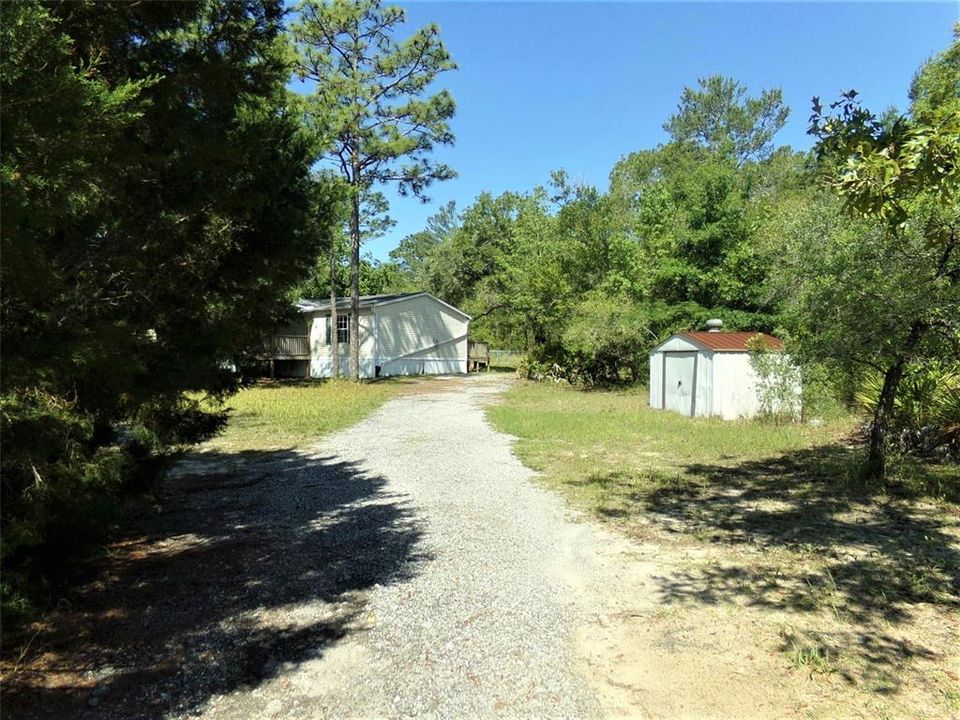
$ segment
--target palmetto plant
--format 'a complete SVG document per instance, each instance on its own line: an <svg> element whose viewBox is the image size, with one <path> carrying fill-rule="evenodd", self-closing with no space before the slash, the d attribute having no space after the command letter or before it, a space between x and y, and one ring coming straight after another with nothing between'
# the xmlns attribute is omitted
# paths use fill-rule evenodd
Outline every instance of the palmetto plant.
<svg viewBox="0 0 960 720"><path fill-rule="evenodd" d="M902 381L894 407L894 424L901 429L916 429L932 425L950 431L960 429L960 364L930 363L910 368ZM873 413L884 378L878 373L873 373L865 379L855 397L857 404L866 411Z"/></svg>

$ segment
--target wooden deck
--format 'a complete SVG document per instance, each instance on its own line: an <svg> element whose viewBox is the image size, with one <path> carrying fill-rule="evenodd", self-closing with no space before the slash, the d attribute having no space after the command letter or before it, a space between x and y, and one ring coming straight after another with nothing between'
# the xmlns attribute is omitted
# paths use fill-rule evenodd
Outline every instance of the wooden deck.
<svg viewBox="0 0 960 720"><path fill-rule="evenodd" d="M272 359L310 359L309 337L304 335L279 335L265 338L264 343L263 354Z"/></svg>
<svg viewBox="0 0 960 720"><path fill-rule="evenodd" d="M489 344L480 342L468 341L468 361L467 366L468 372L477 372L482 368L489 371L490 365L490 351Z"/></svg>

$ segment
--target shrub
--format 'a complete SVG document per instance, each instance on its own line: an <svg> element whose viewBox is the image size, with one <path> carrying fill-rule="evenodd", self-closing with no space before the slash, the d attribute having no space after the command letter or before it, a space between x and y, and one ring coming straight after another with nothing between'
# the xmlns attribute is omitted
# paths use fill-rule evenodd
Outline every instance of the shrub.
<svg viewBox="0 0 960 720"><path fill-rule="evenodd" d="M558 363L566 367L570 382L578 380L591 385L614 385L640 382L645 379L650 347L655 340L650 331L648 320L643 308L626 296L611 296L601 292L589 294L575 309L570 321L561 338L561 346L564 362Z"/></svg>
<svg viewBox="0 0 960 720"><path fill-rule="evenodd" d="M545 382L566 383L579 386L586 384L583 377L575 368L557 361L557 358L562 356L562 351L555 349L551 352L544 352L540 349L532 352L530 356L525 357L518 361L516 371L517 377L538 382Z"/></svg>
<svg viewBox="0 0 960 720"><path fill-rule="evenodd" d="M204 410L199 400L181 397L169 402L155 402L141 407L138 414L139 423L155 442L158 447L172 446L197 443L212 438L224 428L228 420L226 411L212 411Z"/></svg>
<svg viewBox="0 0 960 720"><path fill-rule="evenodd" d="M822 420L833 420L850 416L849 398L852 394L845 389L849 381L846 375L841 374L822 364L806 362L800 365L801 387L801 414L803 420L818 418Z"/></svg>
<svg viewBox="0 0 960 720"><path fill-rule="evenodd" d="M901 381L895 401L891 427L897 434L901 449L928 453L943 445L960 443L960 363L937 362L908 366ZM871 373L864 378L854 399L861 409L870 414L874 412L883 384L883 376L879 373Z"/></svg>
<svg viewBox="0 0 960 720"><path fill-rule="evenodd" d="M758 335L747 342L750 363L757 376L756 389L760 406L760 417L779 423L796 421L801 415L800 370L789 356L782 352L774 350L764 338Z"/></svg>
<svg viewBox="0 0 960 720"><path fill-rule="evenodd" d="M164 457L138 439L153 432L137 426L127 442L100 445L93 417L80 411L70 399L36 389L11 391L0 397L0 427L4 451L0 460L0 521L3 527L0 542L0 564L3 576L0 600L3 621L15 624L29 616L34 606L49 594L56 580L67 580L65 570L103 541L111 527L120 519L125 496L149 484L163 467Z"/></svg>

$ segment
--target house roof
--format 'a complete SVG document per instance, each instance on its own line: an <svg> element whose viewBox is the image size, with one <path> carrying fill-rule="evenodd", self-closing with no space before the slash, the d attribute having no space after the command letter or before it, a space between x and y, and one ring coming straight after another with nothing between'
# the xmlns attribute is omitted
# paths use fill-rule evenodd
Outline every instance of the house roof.
<svg viewBox="0 0 960 720"><path fill-rule="evenodd" d="M427 296L467 319L472 319L466 313L425 291L419 292L360 296L360 308L368 308L420 296ZM330 299L318 300L302 299L296 303L297 308L303 313L329 311L331 307ZM336 308L340 310L349 310L351 306L351 297L337 297Z"/></svg>
<svg viewBox="0 0 960 720"><path fill-rule="evenodd" d="M715 352L748 352L747 342L757 337L764 339L774 350L782 351L784 347L783 341L778 338L765 333L751 332L724 332L693 331L678 333L675 337L681 337L705 349Z"/></svg>
<svg viewBox="0 0 960 720"><path fill-rule="evenodd" d="M403 293L399 294L365 295L360 297L360 307L370 307L385 302L423 294L424 293ZM310 299L302 299L296 303L298 309L304 312L310 312L328 310L332 307L329 299L318 300ZM339 309L349 309L351 302L351 297L337 297L336 307Z"/></svg>

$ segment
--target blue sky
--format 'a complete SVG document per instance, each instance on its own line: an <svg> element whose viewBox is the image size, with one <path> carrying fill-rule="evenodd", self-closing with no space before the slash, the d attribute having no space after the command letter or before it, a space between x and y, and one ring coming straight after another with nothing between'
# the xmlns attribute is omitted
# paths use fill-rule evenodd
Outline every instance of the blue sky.
<svg viewBox="0 0 960 720"><path fill-rule="evenodd" d="M923 61L949 45L960 11L960 3L826 3L400 2L407 10L407 28L434 22L460 70L444 75L439 84L451 90L458 104L452 126L458 141L435 156L457 169L459 178L433 186L429 205L385 191L397 226L382 238L368 242L364 250L383 260L405 235L423 229L426 218L449 199L464 209L482 191L526 190L548 181L550 170L564 167L572 178L606 189L609 172L620 157L635 150L652 148L666 139L661 125L674 111L683 88L712 73L733 77L758 94L761 88L781 87L792 113L776 141L801 149L811 146L805 132L812 95L834 100L840 91L856 87L865 105L879 111L893 104L905 109L910 79Z"/></svg>

